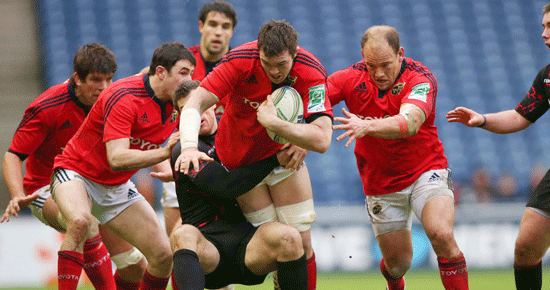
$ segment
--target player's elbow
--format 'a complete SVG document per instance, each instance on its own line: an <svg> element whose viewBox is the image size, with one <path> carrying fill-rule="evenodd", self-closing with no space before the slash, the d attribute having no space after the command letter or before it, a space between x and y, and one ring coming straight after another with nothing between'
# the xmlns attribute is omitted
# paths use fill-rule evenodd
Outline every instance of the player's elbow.
<svg viewBox="0 0 550 290"><path fill-rule="evenodd" d="M316 147L311 151L314 151L320 153L325 153L328 149L330 147L331 141L331 135L333 134L329 134L329 135L319 139L314 145Z"/></svg>
<svg viewBox="0 0 550 290"><path fill-rule="evenodd" d="M128 169L122 161L122 160L113 157L109 157L111 158L108 158L108 163L112 171L115 171L113 172L128 170Z"/></svg>

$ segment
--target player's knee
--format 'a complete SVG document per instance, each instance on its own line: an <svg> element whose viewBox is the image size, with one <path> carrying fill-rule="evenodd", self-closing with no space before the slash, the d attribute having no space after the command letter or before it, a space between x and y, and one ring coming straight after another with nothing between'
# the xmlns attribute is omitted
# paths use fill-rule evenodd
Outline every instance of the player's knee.
<svg viewBox="0 0 550 290"><path fill-rule="evenodd" d="M132 271L139 271L140 268L144 268L142 269L145 270L145 263L139 263L146 257L136 248L134 247L128 251L111 256L111 260L117 267L119 271L127 268Z"/></svg>
<svg viewBox="0 0 550 290"><path fill-rule="evenodd" d="M86 213L82 213L82 214L77 215L73 218L67 222L68 230L69 230L75 233L79 236L83 237L87 236L92 228L93 224L93 216L90 214Z"/></svg>
<svg viewBox="0 0 550 290"><path fill-rule="evenodd" d="M278 241L279 255L292 260L296 259L300 257L304 254L304 250L302 244L302 240L299 232L295 228L285 225L281 225L281 229L279 230Z"/></svg>
<svg viewBox="0 0 550 290"><path fill-rule="evenodd" d="M170 244L172 252L174 252L185 247L189 244L197 244L199 235L200 235L200 231L196 227L189 224L184 224L175 228L174 228L170 236Z"/></svg>
<svg viewBox="0 0 550 290"><path fill-rule="evenodd" d="M453 231L451 227L442 227L429 233L427 233L427 235L431 242L434 247L444 247L452 243L454 239Z"/></svg>
<svg viewBox="0 0 550 290"><path fill-rule="evenodd" d="M411 261L403 260L394 264L390 264L386 263L387 265L386 269L389 274L393 277L395 278L399 278L405 275L406 272L410 269L411 265Z"/></svg>
<svg viewBox="0 0 550 290"><path fill-rule="evenodd" d="M299 203L278 207L276 209L278 220L283 223L290 225L297 229L300 233L308 230L311 228L311 224L316 220L316 214L314 210L313 203L313 199L309 199Z"/></svg>

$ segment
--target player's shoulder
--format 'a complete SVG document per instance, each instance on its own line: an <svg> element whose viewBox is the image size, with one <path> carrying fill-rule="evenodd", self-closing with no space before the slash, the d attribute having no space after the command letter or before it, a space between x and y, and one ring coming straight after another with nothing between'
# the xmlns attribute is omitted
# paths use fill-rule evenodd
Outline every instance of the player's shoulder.
<svg viewBox="0 0 550 290"><path fill-rule="evenodd" d="M69 91L69 80L66 80L65 82L55 85L49 88L30 103L29 107L39 108L44 109L49 108L53 108L65 103L71 100L71 95Z"/></svg>
<svg viewBox="0 0 550 290"><path fill-rule="evenodd" d="M324 67L315 55L307 50L299 46L297 52L295 59L295 64L296 68L298 68L302 67L313 71L317 71L326 77L327 75L326 71Z"/></svg>
<svg viewBox="0 0 550 290"><path fill-rule="evenodd" d="M227 60L225 61L236 60L255 60L259 59L259 53L257 45L257 41L252 41L238 46L232 49L223 57L222 61Z"/></svg>
<svg viewBox="0 0 550 290"><path fill-rule="evenodd" d="M402 73L406 78L411 79L426 79L432 82L436 82L436 78L434 74L430 70L429 68L421 63L410 58L406 58L403 60L404 64L404 70Z"/></svg>
<svg viewBox="0 0 550 290"><path fill-rule="evenodd" d="M139 73L134 75L124 78L118 80L114 82L110 85L103 91L101 96L107 96L108 98L126 96L126 95L141 96L148 96L147 90L145 84L146 74L147 73Z"/></svg>
<svg viewBox="0 0 550 290"><path fill-rule="evenodd" d="M196 44L198 45L194 45L188 48L193 54L200 53L200 44Z"/></svg>

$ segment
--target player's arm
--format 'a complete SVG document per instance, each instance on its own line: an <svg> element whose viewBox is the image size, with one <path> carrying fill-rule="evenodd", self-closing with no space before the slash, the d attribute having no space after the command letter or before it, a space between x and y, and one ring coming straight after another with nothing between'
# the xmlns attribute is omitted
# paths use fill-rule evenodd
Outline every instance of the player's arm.
<svg viewBox="0 0 550 290"><path fill-rule="evenodd" d="M425 114L417 105L406 103L401 106L399 114L387 118L370 120L363 120L343 108L342 111L345 117L336 117L335 121L343 123L332 127L336 130L346 130L346 132L337 137L336 140L340 141L348 136L349 138L345 146L349 146L354 140L366 136L372 136L387 139L397 139L416 135L426 118Z"/></svg>
<svg viewBox="0 0 550 290"><path fill-rule="evenodd" d="M34 200L40 196L38 195L33 195L27 196L23 186L23 160L17 155L9 151L5 153L2 165L3 176L11 196L11 200L9 202L5 212L0 220L0 222L9 221L10 214L18 218L18 211L27 206Z"/></svg>
<svg viewBox="0 0 550 290"><path fill-rule="evenodd" d="M189 98L184 107L180 108L181 113L179 126L180 130L181 150L181 155L177 158L174 169L187 175L191 163L197 169L199 165L199 160L212 161L210 157L197 149L198 143L198 137L200 129L201 116L204 111L218 102L219 98L201 86L191 92Z"/></svg>
<svg viewBox="0 0 550 290"><path fill-rule="evenodd" d="M152 166L170 158L172 149L179 139L178 133L174 133L170 137L165 147L149 150L142 151L137 149L130 149L130 142L129 138L122 138L110 140L105 143L108 162L113 171L124 171L135 170Z"/></svg>
<svg viewBox="0 0 550 290"><path fill-rule="evenodd" d="M310 123L293 123L285 121L277 117L275 108L270 94L265 101L258 107L258 113L257 111L258 120L265 128L270 130L279 135L291 143L307 150L322 153L326 152L330 146L332 135L332 122L331 118L325 115L319 117Z"/></svg>
<svg viewBox="0 0 550 290"><path fill-rule="evenodd" d="M164 161L149 167L152 171L149 176L159 179L163 182L167 182L174 181L169 160Z"/></svg>
<svg viewBox="0 0 550 290"><path fill-rule="evenodd" d="M533 124L515 110L510 110L487 114L480 114L470 109L463 107L457 107L457 108L447 113L446 117L449 122L458 122L470 127L480 127L486 130L494 133L503 134L513 133L524 129Z"/></svg>

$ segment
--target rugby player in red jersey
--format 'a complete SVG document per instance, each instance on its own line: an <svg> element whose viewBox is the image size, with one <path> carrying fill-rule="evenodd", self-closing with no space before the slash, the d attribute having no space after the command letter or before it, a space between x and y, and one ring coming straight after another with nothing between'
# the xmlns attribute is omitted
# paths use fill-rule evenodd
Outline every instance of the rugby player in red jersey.
<svg viewBox="0 0 550 290"><path fill-rule="evenodd" d="M137 191L130 178L137 170L166 161L171 155L171 150L178 138L177 133L172 136L165 147L161 147L178 125L178 116L171 103L171 98L176 88L182 81L191 79L196 59L182 43L173 42L161 45L155 49L148 74L138 74L115 82L102 92L79 130L67 144L62 154L55 158L51 185L53 197L67 223L67 234L61 246L58 263L60 268L60 289L76 289L82 266L82 246L91 224L95 219L138 248L146 257L148 264L139 289L165 289L172 266L172 257L168 239L153 209ZM77 277L65 286L65 277Z"/></svg>
<svg viewBox="0 0 550 290"><path fill-rule="evenodd" d="M363 60L348 68L334 73L328 79L331 105L344 101L349 110L342 109L345 116L334 119L343 124L332 126L336 130L347 130L336 139L340 141L347 137L346 147L355 140L355 154L366 197L366 205L375 235L383 256L380 267L390 290L405 289L404 275L411 265L413 253L411 233L412 211L420 220L437 256L442 281L445 289L468 289L468 279L465 259L457 245L453 235L454 213L453 190L446 157L434 123L437 88L437 78L422 64L404 56L404 50L400 45L398 32L391 26L373 26L364 33L361 43Z"/></svg>
<svg viewBox="0 0 550 290"><path fill-rule="evenodd" d="M266 222L278 220L295 227L301 234L308 261L308 289L315 289L316 273L315 258L311 243L310 226L316 218L313 206L312 191L307 168L302 162L305 155L304 149L322 153L326 151L330 145L332 133L332 109L326 94L326 72L315 56L297 45L298 34L291 25L283 21L271 21L261 27L257 40L237 47L224 56L222 60L202 82L199 88L193 91L183 110L180 125L182 152L175 165L177 170L187 173L190 163L197 168L199 160L213 160L197 150L198 129L202 112L216 103L221 99L228 98L228 103L223 116L220 121L215 145L219 159L229 169L242 167L275 154L283 145L276 143L267 135L266 128L294 144L289 149L293 158L286 167L278 167L256 187L238 199L247 219L256 226ZM277 118L270 94L280 86L293 86L303 98L305 123L290 123Z"/></svg>
<svg viewBox="0 0 550 290"><path fill-rule="evenodd" d="M12 198L0 222L9 221L10 215L18 216L17 212L24 207L29 206L36 217L45 224L63 233L66 231L66 225L50 193L50 177L53 170L54 157L62 152L63 148L78 129L99 95L111 82L117 67L115 56L110 50L101 44L92 43L83 46L76 52L73 63L74 71L73 75L69 80L51 87L32 102L26 110L24 116L4 157L3 166L4 177ZM132 289L124 286L141 280L146 264L142 254L135 248L103 226L98 227L95 222L84 244L84 269L96 289L114 289L114 282L120 289ZM109 261L109 253L117 268L113 281L111 263L101 263L97 261ZM23 178L22 172L25 161L26 172Z"/></svg>
<svg viewBox="0 0 550 290"><path fill-rule="evenodd" d="M514 258L514 269L516 288L520 290L540 290L542 286L542 260L550 245L550 170L544 176L529 199L520 224L519 234L516 240ZM549 109L550 91L548 84L550 80L550 64L542 68L534 80L532 86L527 94L520 102L514 110L509 110L487 114L480 114L468 108L459 107L447 113L448 122L459 122L469 127L478 127L494 133L505 134L517 132L525 129L538 120ZM543 16L542 23L542 37L546 46L550 49L550 1L542 9Z"/></svg>

